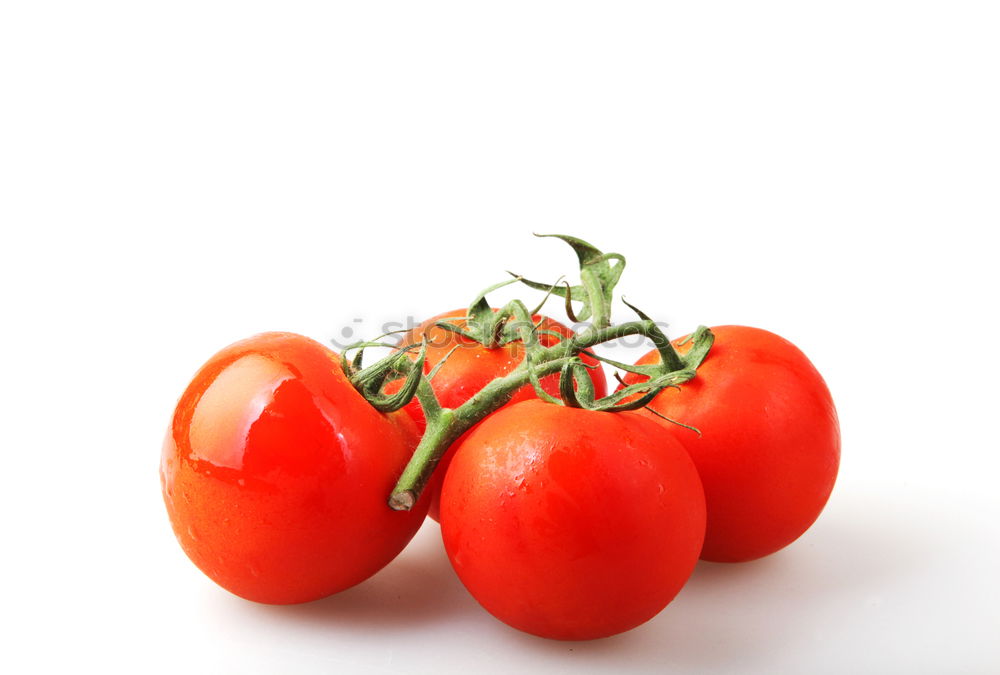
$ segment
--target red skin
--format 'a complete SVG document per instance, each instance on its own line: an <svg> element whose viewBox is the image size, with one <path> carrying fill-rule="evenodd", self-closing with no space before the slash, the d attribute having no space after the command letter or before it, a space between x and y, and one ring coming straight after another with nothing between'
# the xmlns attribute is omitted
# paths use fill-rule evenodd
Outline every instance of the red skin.
<svg viewBox="0 0 1000 675"><path fill-rule="evenodd" d="M685 446L697 466L706 494L708 525L702 559L733 563L760 558L783 548L803 534L819 516L833 488L839 466L840 436L836 410L824 380L804 354L790 342L765 330L742 326L712 327L716 340L695 378L677 389L666 389L648 406L665 416L701 430L702 436L643 411L661 424ZM660 355L654 350L639 360L637 364L658 364ZM624 379L630 384L646 378L629 373ZM682 354L690 346L677 347Z"/></svg>
<svg viewBox="0 0 1000 675"><path fill-rule="evenodd" d="M381 414L357 393L342 372L336 354L315 341L290 333L266 333L235 343L216 354L199 371L178 402L162 453L161 483L170 520L180 544L192 561L218 584L242 598L269 604L292 604L318 599L356 585L379 570L397 555L420 527L426 508L400 513L388 508L386 499L419 439L414 424L405 413Z"/></svg>
<svg viewBox="0 0 1000 675"><path fill-rule="evenodd" d="M450 323L465 327L465 320L456 317L464 317L468 310L458 309L428 319L403 336L401 344L419 343L423 336L428 342L425 360L425 373L448 355L447 360L435 376L432 383L436 395L443 408L457 408L490 382L513 371L523 361L524 347L522 341L513 341L491 350L480 344L434 324L438 321L448 319ZM440 487L453 453L450 449L442 458L422 494L430 500L429 515L438 521L440 498ZM588 370L593 383L596 398L607 395L607 385L604 373L596 359L583 355L583 362L596 367ZM541 321L539 331L551 331L570 338L574 331L554 319L533 314L532 321L537 324ZM404 409L410 414L422 432L427 424L418 401L415 397ZM534 389L529 383L515 391L508 405L538 397ZM559 373L540 378L543 390L555 397L559 394ZM560 340L553 335L539 334L539 342L546 347L555 344ZM401 384L393 383L385 390L390 393L398 389ZM448 356L456 344L461 346Z"/></svg>
<svg viewBox="0 0 1000 675"><path fill-rule="evenodd" d="M690 576L701 550L705 527L704 495L695 467L681 445L663 427L635 413L594 412L531 400L502 409L485 419L460 442L444 481L441 503L442 534L449 559L464 585L487 611L513 627L548 639L577 640L600 638L626 631L652 618L670 602Z"/></svg>

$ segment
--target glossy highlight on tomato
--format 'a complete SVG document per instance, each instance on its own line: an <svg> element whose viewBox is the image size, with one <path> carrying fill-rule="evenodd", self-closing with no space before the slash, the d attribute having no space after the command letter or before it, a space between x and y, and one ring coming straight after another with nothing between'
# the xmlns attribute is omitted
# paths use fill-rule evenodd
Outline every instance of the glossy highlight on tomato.
<svg viewBox="0 0 1000 675"><path fill-rule="evenodd" d="M663 390L648 407L662 415L700 430L701 435L642 411L661 424L686 448L697 466L705 490L708 520L702 559L729 562L753 560L782 549L803 534L819 516L832 491L839 467L840 435L836 409L824 380L808 358L792 343L766 330L743 326L712 327L716 340L694 379L678 387ZM638 364L659 363L659 354L654 350L639 360ZM630 373L624 379L629 385L645 378ZM674 343L682 354L690 346Z"/></svg>
<svg viewBox="0 0 1000 675"><path fill-rule="evenodd" d="M336 354L315 341L291 333L266 333L235 343L216 354L198 372L177 404L163 449L160 474L164 499L173 529L184 551L205 574L236 595L262 603L289 604L318 599L355 585L378 571L398 554L419 528L427 507L399 513L386 507L386 499L419 438L414 424L405 413L380 414L353 387L341 370Z"/></svg>
<svg viewBox="0 0 1000 675"><path fill-rule="evenodd" d="M447 554L462 583L486 610L513 627L548 639L581 640L604 637L626 631L652 618L671 601L689 577L701 551L705 528L704 497L697 471L685 450L663 427L635 413L596 412L531 400L498 410L469 432L458 445L444 482L441 500L441 527Z"/></svg>

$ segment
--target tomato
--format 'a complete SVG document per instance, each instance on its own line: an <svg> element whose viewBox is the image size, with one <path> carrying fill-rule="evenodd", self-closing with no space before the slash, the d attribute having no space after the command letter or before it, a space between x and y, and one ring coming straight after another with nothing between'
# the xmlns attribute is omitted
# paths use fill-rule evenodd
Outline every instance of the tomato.
<svg viewBox="0 0 1000 675"><path fill-rule="evenodd" d="M266 333L233 344L212 357L196 375L178 402L163 450L160 475L163 493L172 527L184 551L203 572L224 588L249 600L277 604L305 602L327 596L363 581L392 560L418 530L427 508L402 513L390 509L385 502L419 438L414 424L405 413L381 414L355 390L341 370L337 355L315 341L289 333Z"/></svg>
<svg viewBox="0 0 1000 675"><path fill-rule="evenodd" d="M401 344L419 343L423 337L427 342L425 372L429 371L447 356L447 361L435 375L432 384L441 406L455 409L493 380L511 372L523 361L525 347L521 341L514 341L492 349L434 324L443 319L464 328L466 310L460 309L428 319L403 336ZM430 502L429 513L434 519L438 519L440 486L453 453L449 451L441 460L423 493ZM605 376L596 359L583 355L583 362L596 367L588 369L597 397L605 396L608 390ZM539 331L550 331L565 337L572 337L573 330L552 318L535 315L531 318L539 327ZM543 390L554 396L559 396L559 377L557 373L540 378ZM418 401L414 399L405 408L423 432L426 422ZM538 397L534 389L529 383L516 391L507 405ZM545 346L550 346L560 341L558 337L540 332L538 341ZM401 385L394 383L387 391L394 391Z"/></svg>
<svg viewBox="0 0 1000 675"><path fill-rule="evenodd" d="M837 413L825 381L804 354L790 342L765 330L742 326L714 327L715 343L693 380L660 393L648 407L667 417L699 429L701 435L642 411L665 426L687 449L698 468L706 494L708 525L702 558L713 561L736 562L759 558L781 549L802 535L818 517L832 490L839 467L840 437ZM639 364L659 363L659 354L654 350L639 360ZM645 378L630 373L624 380L630 384Z"/></svg>
<svg viewBox="0 0 1000 675"><path fill-rule="evenodd" d="M684 449L663 427L636 413L596 412L531 400L501 409L484 420L460 441L445 477L441 499L441 527L447 554L462 583L486 610L513 627L548 639L579 640L605 637L630 629L652 618L668 604L690 576L701 550L705 526L704 496L695 467Z"/></svg>

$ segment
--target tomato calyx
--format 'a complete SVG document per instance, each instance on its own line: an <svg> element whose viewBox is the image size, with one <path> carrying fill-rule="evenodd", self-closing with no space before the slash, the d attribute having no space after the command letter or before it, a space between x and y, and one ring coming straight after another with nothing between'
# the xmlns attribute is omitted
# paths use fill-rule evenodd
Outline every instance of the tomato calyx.
<svg viewBox="0 0 1000 675"><path fill-rule="evenodd" d="M364 396L372 406L382 412L392 412L400 409L411 401L419 387L426 354L426 345L409 345L393 353L366 367L362 366L365 347L391 347L391 345L375 340L358 342L347 346L341 355L341 367L356 390ZM398 391L392 394L384 394L383 389L388 382L403 377L405 382ZM416 360L412 360L408 354L418 347L420 348ZM352 351L356 352L354 358L349 360L346 355Z"/></svg>
<svg viewBox="0 0 1000 675"><path fill-rule="evenodd" d="M520 276L515 278L492 285L481 292L470 304L466 316L447 317L433 324L473 342L478 343L488 349L495 349L515 341L530 340L540 334L552 335L561 338L556 332L540 330L542 319L536 322L531 319L540 311L549 295L534 309L529 311L525 305L516 299L499 309L494 309L489 303L486 297L489 293L522 280ZM449 319L457 320L461 322L450 321Z"/></svg>
<svg viewBox="0 0 1000 675"><path fill-rule="evenodd" d="M708 353L714 341L714 335L707 327L701 326L684 341L693 343L691 347L684 355L678 353L660 327L643 312L623 299L623 303L637 313L648 331L645 335L653 342L661 358L657 364L638 366L620 362L586 351L589 356L625 371L646 376L644 381L623 387L609 395L595 400L592 387L588 386L589 378L585 376L586 363L580 362L567 364L561 371L560 394L564 405L600 411L619 412L635 410L646 407L665 387L677 387L695 377L698 368Z"/></svg>

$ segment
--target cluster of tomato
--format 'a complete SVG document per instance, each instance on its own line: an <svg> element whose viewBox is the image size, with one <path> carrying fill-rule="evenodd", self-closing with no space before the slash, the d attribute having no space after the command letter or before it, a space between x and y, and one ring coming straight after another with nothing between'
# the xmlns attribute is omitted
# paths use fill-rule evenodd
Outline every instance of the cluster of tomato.
<svg viewBox="0 0 1000 675"><path fill-rule="evenodd" d="M463 584L483 607L507 624L542 637L586 640L619 633L647 621L674 599L700 559L738 563L771 554L797 539L817 518L832 489L839 463L839 432L835 408L821 376L799 349L775 334L748 326L713 327L714 343L691 381L661 390L645 406L634 411L606 412L552 402L561 390L558 372L511 391L509 399L450 445L416 503L408 511L389 508L387 500L422 435L426 420L417 398L395 412L379 412L344 371L340 356L315 341L289 333L261 334L226 347L203 366L179 400L165 444L161 466L162 489L173 528L186 554L214 581L239 596L262 603L302 603L330 595L367 579L399 555L429 513L440 522L446 553ZM465 310L430 319L406 336L410 343L423 343L423 366L442 409L459 408L488 384L520 367L526 352L521 340L485 345L440 324L441 317L463 317ZM553 319L535 315L542 346L573 337L573 331ZM596 399L607 394L607 380L592 355L582 354ZM647 378L637 368L622 379L619 389ZM663 351L653 350L636 365L658 364ZM672 347L682 356L692 343L681 340Z"/></svg>

